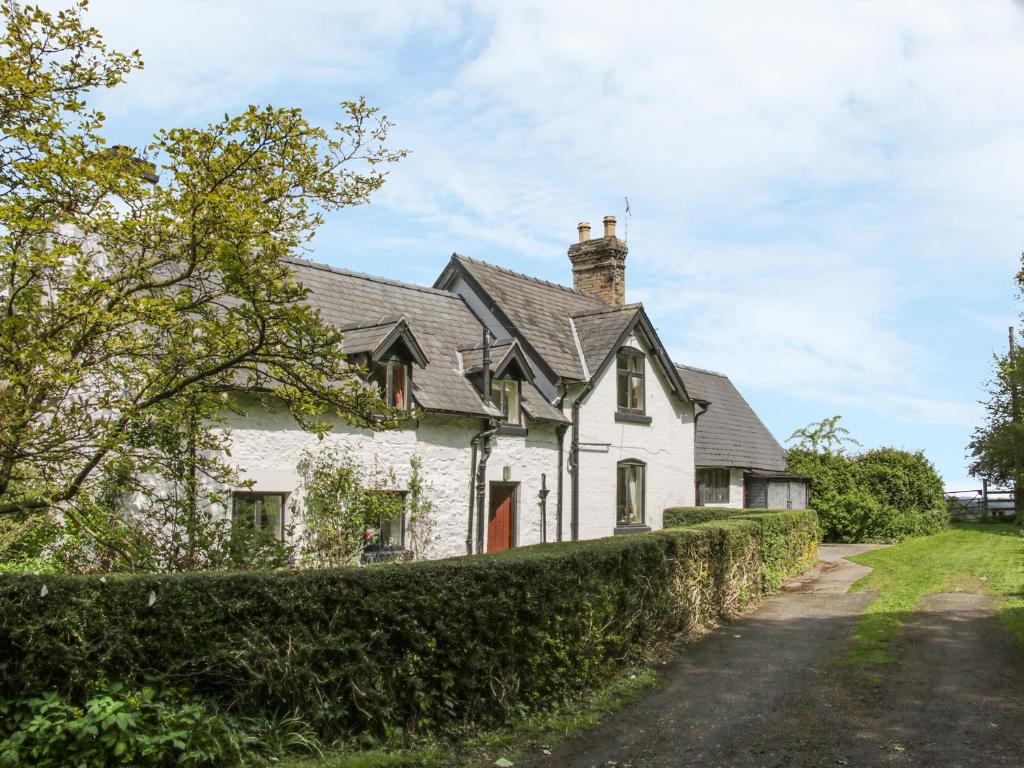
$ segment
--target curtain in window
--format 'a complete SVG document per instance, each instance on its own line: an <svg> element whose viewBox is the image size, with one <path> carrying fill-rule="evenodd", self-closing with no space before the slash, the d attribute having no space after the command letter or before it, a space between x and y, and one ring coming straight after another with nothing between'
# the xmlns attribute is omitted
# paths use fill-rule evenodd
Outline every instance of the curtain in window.
<svg viewBox="0 0 1024 768"><path fill-rule="evenodd" d="M635 522L639 521L639 517L641 506L640 467L629 467L627 474L627 496L629 503L629 509L630 519Z"/></svg>
<svg viewBox="0 0 1024 768"><path fill-rule="evenodd" d="M407 374L405 365L401 364L391 364L392 376L392 380L393 400L392 404L395 408L402 409L406 407Z"/></svg>

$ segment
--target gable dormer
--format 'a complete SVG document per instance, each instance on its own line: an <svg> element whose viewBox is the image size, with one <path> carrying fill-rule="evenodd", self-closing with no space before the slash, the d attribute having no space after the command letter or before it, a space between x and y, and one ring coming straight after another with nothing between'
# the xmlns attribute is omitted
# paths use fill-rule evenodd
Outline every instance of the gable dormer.
<svg viewBox="0 0 1024 768"><path fill-rule="evenodd" d="M425 368L429 361L405 317L388 317L371 324L356 324L342 328L343 338L342 349L354 364L365 366L369 374L369 380L377 384L385 404L397 410L407 412L413 408L412 385L413 367Z"/></svg>
<svg viewBox="0 0 1024 768"><path fill-rule="evenodd" d="M505 424L511 426L523 426L522 399L523 386L533 381L535 373L517 339L459 349L464 374L472 381L481 395L502 413Z"/></svg>

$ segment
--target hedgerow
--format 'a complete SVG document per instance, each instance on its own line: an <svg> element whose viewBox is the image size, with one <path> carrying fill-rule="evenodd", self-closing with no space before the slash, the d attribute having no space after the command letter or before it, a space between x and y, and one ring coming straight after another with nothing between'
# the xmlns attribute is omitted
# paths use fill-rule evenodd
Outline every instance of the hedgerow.
<svg viewBox="0 0 1024 768"><path fill-rule="evenodd" d="M460 723L498 721L510 712L542 707L603 679L622 664L643 658L661 643L718 621L805 564L815 551L816 519L812 511L761 514L662 532L588 542L541 545L494 555L379 567L311 571L73 576L0 575L0 698L15 701L56 692L67 702L84 702L102 680L115 680L133 688L148 684L184 691L234 715L273 717L299 712L324 738L360 731L433 730Z"/></svg>

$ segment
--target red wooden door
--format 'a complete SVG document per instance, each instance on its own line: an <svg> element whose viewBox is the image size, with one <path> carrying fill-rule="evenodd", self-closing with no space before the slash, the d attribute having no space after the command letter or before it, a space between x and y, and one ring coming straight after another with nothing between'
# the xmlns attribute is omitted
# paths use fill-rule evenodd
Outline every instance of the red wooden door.
<svg viewBox="0 0 1024 768"><path fill-rule="evenodd" d="M514 517L515 489L514 485L491 483L490 488L490 510L488 524L487 552L498 552L511 548L513 544L513 525Z"/></svg>

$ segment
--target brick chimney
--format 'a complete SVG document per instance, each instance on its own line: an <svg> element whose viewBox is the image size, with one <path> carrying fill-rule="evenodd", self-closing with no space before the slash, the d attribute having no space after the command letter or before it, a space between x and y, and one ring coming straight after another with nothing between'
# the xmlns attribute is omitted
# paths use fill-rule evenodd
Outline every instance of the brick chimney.
<svg viewBox="0 0 1024 768"><path fill-rule="evenodd" d="M578 226L579 242L571 244L567 253L572 264L574 289L598 296L612 306L622 306L625 302L625 259L628 252L627 245L616 237L616 220L614 216L604 216L604 237L590 239L590 223L581 221Z"/></svg>

